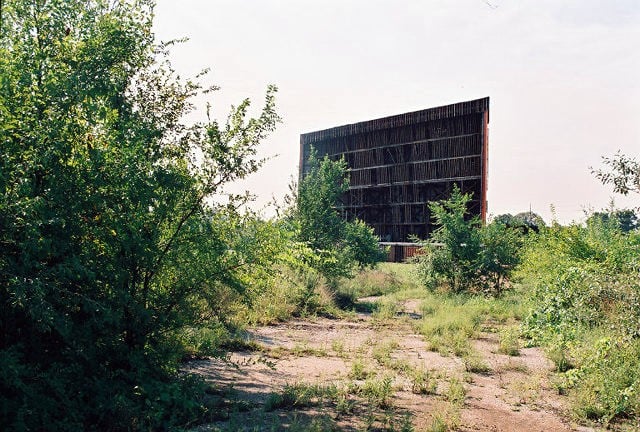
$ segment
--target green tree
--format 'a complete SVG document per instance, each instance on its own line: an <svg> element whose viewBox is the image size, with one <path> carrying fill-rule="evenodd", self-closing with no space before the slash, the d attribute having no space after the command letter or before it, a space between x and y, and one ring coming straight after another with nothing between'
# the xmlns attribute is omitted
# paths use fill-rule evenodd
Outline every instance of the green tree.
<svg viewBox="0 0 640 432"><path fill-rule="evenodd" d="M339 277L349 276L354 265L372 265L384 259L384 254L378 246L378 239L373 230L361 221L347 222L338 209L342 195L348 190L347 164L343 159L332 161L327 156L319 160L313 150L309 159L307 173L301 180L297 192L295 214L292 218L298 223L299 239L309 245L316 253L316 261L314 265L330 282Z"/></svg>
<svg viewBox="0 0 640 432"><path fill-rule="evenodd" d="M234 108L223 126L214 121L188 126L181 121L192 108L191 98L204 89L195 81L178 81L167 60L169 45L157 45L151 30L153 1L78 1L3 1L0 35L0 297L0 395L2 428L32 430L159 429L194 418L201 406L194 400L196 387L178 379L174 333L184 326L222 317L215 313L221 288L242 290L242 269L267 258L257 255L248 235L240 239L234 198L228 206L212 205L211 196L224 193L224 186L259 169L255 146L275 127L274 88L269 88L264 109L258 118L248 119L249 100Z"/></svg>
<svg viewBox="0 0 640 432"><path fill-rule="evenodd" d="M590 215L587 221L587 225L597 224L595 223L604 224L612 223L615 225L623 232L628 232L638 228L640 225L636 213L630 209L622 209L618 210L614 210L607 212L596 212Z"/></svg>
<svg viewBox="0 0 640 432"><path fill-rule="evenodd" d="M430 242L424 243L425 255L421 261L420 270L428 287L434 288L443 282L447 283L452 291L457 292L469 289L478 275L478 262L481 250L481 239L479 229L481 223L478 217L467 217L467 206L472 197L468 194L463 194L455 184L449 199L430 203L429 206L433 220L437 226L431 235Z"/></svg>
<svg viewBox="0 0 640 432"><path fill-rule="evenodd" d="M520 262L520 250L523 244L523 237L521 231L498 222L494 221L480 229L481 244L480 263L480 273L484 280L485 289L495 294L500 294L504 287L505 280L509 278L511 274Z"/></svg>
<svg viewBox="0 0 640 432"><path fill-rule="evenodd" d="M540 229L546 226L544 220L537 214L529 211L519 213L514 216L508 213L497 216L493 218L492 222L500 223L510 228L516 228L525 234L531 231L539 232Z"/></svg>
<svg viewBox="0 0 640 432"><path fill-rule="evenodd" d="M419 272L426 286L433 289L445 283L454 292L474 290L482 290L496 294L501 293L505 281L519 261L519 249L522 242L520 233L517 229L511 228L499 221L483 226L477 216L469 217L467 208L472 195L462 193L455 184L449 199L428 204L437 228L432 234L429 242L423 242L424 255L419 258Z"/></svg>
<svg viewBox="0 0 640 432"><path fill-rule="evenodd" d="M618 152L613 158L603 157L604 164L608 166L608 169L591 169L592 173L605 185L609 184L613 185L614 192L626 195L630 192L640 193L640 163L633 158Z"/></svg>

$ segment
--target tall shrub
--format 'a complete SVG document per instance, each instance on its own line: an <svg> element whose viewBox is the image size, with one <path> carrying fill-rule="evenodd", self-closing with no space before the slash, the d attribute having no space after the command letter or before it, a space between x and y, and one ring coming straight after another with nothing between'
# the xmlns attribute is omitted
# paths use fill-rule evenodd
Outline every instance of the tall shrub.
<svg viewBox="0 0 640 432"><path fill-rule="evenodd" d="M299 231L299 238L317 253L314 265L329 281L335 281L336 278L350 275L354 265L370 266L384 259L385 255L378 245L379 240L371 228L361 221L347 221L341 213L339 207L342 195L347 191L349 184L346 161L342 159L333 161L326 156L322 159L318 158L316 152L312 151L308 163L308 170L298 187L293 218Z"/></svg>
<svg viewBox="0 0 640 432"><path fill-rule="evenodd" d="M214 121L187 127L181 120L190 110L192 97L202 90L197 82L177 80L167 60L167 46L155 43L152 31L153 2L149 0L30 1L4 0L0 33L0 358L0 428L22 430L158 430L193 418L199 408L193 393L197 387L178 379L174 332L184 326L216 316L215 309L221 287L238 289L242 286L238 269L260 259L250 246L251 239L235 237L237 215L211 203L210 197L221 193L225 184L256 171L262 162L255 157L257 144L273 129L277 119L274 109L274 88L268 89L265 107L257 118L247 119L249 100L241 103L222 126ZM225 233L235 233L232 242Z"/></svg>
<svg viewBox="0 0 640 432"><path fill-rule="evenodd" d="M469 291L486 291L498 294L503 290L505 280L519 261L519 250L521 243L521 235L516 229L512 229L500 222L495 222L483 227L477 215L469 217L467 207L472 197L468 194L463 194L457 186L453 188L450 198L429 204L434 222L437 226L428 242L422 242L424 254L419 258L418 269L424 283L430 290L445 285L454 292Z"/></svg>
<svg viewBox="0 0 640 432"><path fill-rule="evenodd" d="M559 381L562 388L570 393L576 414L581 418L595 420L607 424L617 418L638 416L640 408L640 358L637 354L640 347L640 285L637 278L640 267L640 235L636 232L623 232L616 220L595 217L585 226L576 225L562 226L556 224L531 238L524 250L523 261L518 271L522 284L529 290L533 307L524 324L525 334L535 342L544 345L562 375Z"/></svg>

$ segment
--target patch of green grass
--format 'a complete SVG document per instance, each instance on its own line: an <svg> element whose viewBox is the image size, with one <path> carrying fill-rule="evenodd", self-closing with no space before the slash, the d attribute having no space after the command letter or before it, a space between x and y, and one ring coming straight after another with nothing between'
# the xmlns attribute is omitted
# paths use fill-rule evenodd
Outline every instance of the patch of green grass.
<svg viewBox="0 0 640 432"><path fill-rule="evenodd" d="M450 430L444 415L443 415L439 413L435 413L433 417L431 425L429 429L429 432L446 432Z"/></svg>
<svg viewBox="0 0 640 432"><path fill-rule="evenodd" d="M411 382L411 391L415 394L436 394L437 390L438 382L434 375L431 371L420 368L416 368L409 373L409 377Z"/></svg>
<svg viewBox="0 0 640 432"><path fill-rule="evenodd" d="M295 344L292 348L288 348L283 346L278 346L264 351L265 355L272 358L276 359L280 359L288 356L303 357L307 356L320 357L324 357L328 356L327 349L310 347L308 344L304 343L305 344Z"/></svg>
<svg viewBox="0 0 640 432"><path fill-rule="evenodd" d="M532 374L528 374L521 378L509 381L506 386L508 393L514 397L516 401L516 406L523 404L535 404L539 398L545 379L545 374L536 373Z"/></svg>
<svg viewBox="0 0 640 432"><path fill-rule="evenodd" d="M322 413L308 412L274 412L254 411L249 413L236 414L230 417L226 423L220 423L207 425L205 430L212 432L236 432L240 431L251 432L266 432L286 430L290 432L338 432L343 430L332 417L329 413L320 412Z"/></svg>
<svg viewBox="0 0 640 432"><path fill-rule="evenodd" d="M455 406L460 407L464 406L464 402L466 395L466 390L463 383L459 379L455 378L451 378L449 381L449 387L446 394L446 400Z"/></svg>
<svg viewBox="0 0 640 432"><path fill-rule="evenodd" d="M501 365L496 368L496 372L499 373L510 371L525 373L529 372L529 369L525 363L521 361L514 361L510 358L507 362Z"/></svg>
<svg viewBox="0 0 640 432"><path fill-rule="evenodd" d="M391 274L400 282L403 289L409 289L416 288L423 289L423 288L418 279L416 269L416 265L412 263L398 263L386 262L378 264L378 268L385 273Z"/></svg>
<svg viewBox="0 0 640 432"><path fill-rule="evenodd" d="M336 355L340 357L344 357L346 354L345 348L345 344L343 339L333 339L331 343L332 350L333 350Z"/></svg>
<svg viewBox="0 0 640 432"><path fill-rule="evenodd" d="M372 375L374 373L369 370L361 359L357 359L351 364L351 369L349 373L349 377L356 380L363 380Z"/></svg>
<svg viewBox="0 0 640 432"><path fill-rule="evenodd" d="M461 357L469 356L472 351L469 339L475 338L480 331L488 329L483 327L484 323L492 321L498 323L513 321L523 314L515 305L516 300L511 297L489 298L459 294L428 293L424 298L421 304L421 310L423 317L418 326L418 330L424 335L429 344L429 349L446 356L453 355ZM509 342L513 345L513 337Z"/></svg>
<svg viewBox="0 0 640 432"><path fill-rule="evenodd" d="M372 354L373 358L382 366L389 366L392 360L391 354L394 350L398 348L399 344L396 340L389 340L378 344L373 347Z"/></svg>
<svg viewBox="0 0 640 432"><path fill-rule="evenodd" d="M456 331L449 331L442 333L431 334L426 336L428 343L428 349L438 353L443 356L447 356L454 355L460 357L468 355L472 349L469 341L469 337L466 332L462 330Z"/></svg>
<svg viewBox="0 0 640 432"><path fill-rule="evenodd" d="M338 388L334 385L324 385L299 383L297 384L286 385L282 391L270 394L264 405L264 410L268 412L278 409L289 409L306 407L320 405L327 402L336 400L339 393Z"/></svg>
<svg viewBox="0 0 640 432"><path fill-rule="evenodd" d="M477 311L472 308L444 303L431 314L424 317L422 324L422 330L425 335L443 335L458 332L462 332L465 336L470 337L474 336L476 332L476 328L481 321L481 318Z"/></svg>
<svg viewBox="0 0 640 432"><path fill-rule="evenodd" d="M403 359L394 359L392 358L387 367L393 370L406 375L412 372L414 368L407 360Z"/></svg>
<svg viewBox="0 0 640 432"><path fill-rule="evenodd" d="M299 357L313 356L316 357L324 357L328 356L326 349L310 347L309 345L305 344L297 344L289 350L292 355Z"/></svg>
<svg viewBox="0 0 640 432"><path fill-rule="evenodd" d="M464 365L467 372L482 374L487 374L491 372L491 368L487 362L478 353L472 352L472 353L464 357L463 360Z"/></svg>
<svg viewBox="0 0 640 432"><path fill-rule="evenodd" d="M384 297L378 301L378 306L375 311L372 312L372 317L377 320L390 320L396 317L399 311L398 302L391 297Z"/></svg>
<svg viewBox="0 0 640 432"><path fill-rule="evenodd" d="M432 432L446 432L458 430L460 423L460 408L449 403L437 408L432 415L432 421L429 428L425 431Z"/></svg>
<svg viewBox="0 0 640 432"><path fill-rule="evenodd" d="M519 331L517 327L511 326L503 329L500 333L500 339L499 343L498 352L511 356L518 356L520 353Z"/></svg>
<svg viewBox="0 0 640 432"><path fill-rule="evenodd" d="M331 416L324 414L326 415L314 416L309 419L306 415L301 418L295 417L294 418L291 423L286 429L290 432L338 432L342 430L336 422ZM281 430L286 426L281 424L277 430ZM276 430L272 428L271 430Z"/></svg>
<svg viewBox="0 0 640 432"><path fill-rule="evenodd" d="M337 287L337 292L341 295L353 302L357 299L363 297L386 295L398 291L407 285L408 279L403 275L399 275L395 270L398 266L391 266L385 263L380 265L375 269L365 269L356 274L353 278L340 280Z"/></svg>
<svg viewBox="0 0 640 432"><path fill-rule="evenodd" d="M392 397L394 393L393 384L393 378L388 375L380 378L369 378L360 386L356 386L352 388L354 392L365 399L367 406L372 408L387 409L392 406Z"/></svg>
<svg viewBox="0 0 640 432"><path fill-rule="evenodd" d="M423 299L429 295L428 291L421 287L406 287L388 296L391 297L397 301L401 301L411 299Z"/></svg>
<svg viewBox="0 0 640 432"><path fill-rule="evenodd" d="M210 356L221 356L228 352L247 351L261 351L263 347L259 343L247 338L247 334L240 329L232 330L220 324L213 324L207 327L192 327L183 329L180 333L176 335L184 351L183 360L188 360Z"/></svg>
<svg viewBox="0 0 640 432"><path fill-rule="evenodd" d="M462 357L470 351L468 339L476 335L476 328L481 320L480 315L473 309L446 298L440 298L436 295L432 295L424 300L422 305L423 317L419 329L429 343L431 350L447 355L453 354Z"/></svg>

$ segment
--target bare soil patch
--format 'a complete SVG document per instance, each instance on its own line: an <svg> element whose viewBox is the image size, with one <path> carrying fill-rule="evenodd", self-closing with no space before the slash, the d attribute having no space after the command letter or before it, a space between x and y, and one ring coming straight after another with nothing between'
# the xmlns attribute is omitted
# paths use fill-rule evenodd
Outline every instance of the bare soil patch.
<svg viewBox="0 0 640 432"><path fill-rule="evenodd" d="M214 385L226 403L220 406L231 407L219 420L195 429L200 431L255 430L407 430L421 431L438 430L482 431L585 431L594 430L572 424L568 418L564 400L550 384L552 365L537 348L521 349L517 357L498 353L499 340L496 333L483 333L471 343L488 368L484 373L467 373L464 361L456 357L446 357L428 350L424 338L415 331L414 321L419 319L419 300L406 300L398 304L401 311L395 319L381 321L368 314L355 314L345 319L312 318L252 329L249 337L262 348L258 351L233 353L226 359L209 359L190 362L185 369L201 374ZM275 396L301 385L324 389L327 398L316 396L297 406L295 400L288 405L271 409ZM464 392L457 401L453 391L461 384Z"/></svg>

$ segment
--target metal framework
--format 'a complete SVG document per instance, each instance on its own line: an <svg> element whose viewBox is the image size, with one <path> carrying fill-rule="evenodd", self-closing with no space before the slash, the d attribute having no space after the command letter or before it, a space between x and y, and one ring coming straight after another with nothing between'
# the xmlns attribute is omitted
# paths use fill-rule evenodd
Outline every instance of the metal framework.
<svg viewBox="0 0 640 432"><path fill-rule="evenodd" d="M305 176L310 148L315 148L320 157L327 155L334 160L344 157L347 162L350 176L350 187L343 197L341 207L345 217L352 219L359 218L372 226L383 242L406 242L413 235L425 240L433 229L428 202L448 198L455 183L465 192L474 194L468 210L486 220L489 104L489 97L408 113L302 134L300 140L300 177Z"/></svg>

